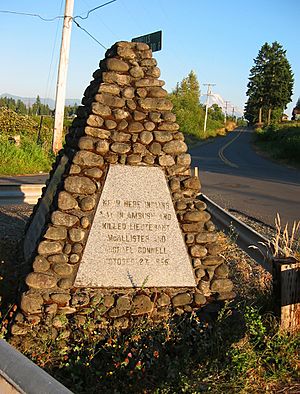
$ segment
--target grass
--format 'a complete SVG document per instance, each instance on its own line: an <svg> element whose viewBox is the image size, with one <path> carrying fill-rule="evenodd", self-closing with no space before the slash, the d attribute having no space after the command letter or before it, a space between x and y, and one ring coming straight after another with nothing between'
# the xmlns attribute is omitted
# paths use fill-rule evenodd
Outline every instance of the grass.
<svg viewBox="0 0 300 394"><path fill-rule="evenodd" d="M268 153L274 159L283 161L288 164L299 166L300 164L300 126L299 122L291 123L276 125L272 125L264 129L257 130L256 135L255 142L260 149Z"/></svg>
<svg viewBox="0 0 300 394"><path fill-rule="evenodd" d="M51 164L53 161L53 157L49 151L36 143L30 137L24 136L21 140L21 146L19 147L9 142L7 138L3 137L0 138L0 174L5 175L29 174L41 172L48 172L51 168Z"/></svg>
<svg viewBox="0 0 300 394"><path fill-rule="evenodd" d="M274 251L274 257L281 257L290 258L288 257L300 258L300 232L299 234L300 226L300 221L294 221L290 230L287 222L283 229L281 223L281 219L279 214L277 213L275 220L276 235L272 238L271 243L273 247Z"/></svg>
<svg viewBox="0 0 300 394"><path fill-rule="evenodd" d="M53 128L53 118L49 116L39 117L41 116L34 116L22 115L1 106L0 111L0 175L7 175L32 174L42 172L47 172L51 169L51 165L54 160L54 156L51 151ZM10 139L15 136L19 136L21 144L18 148ZM71 119L64 119L64 135L71 123Z"/></svg>

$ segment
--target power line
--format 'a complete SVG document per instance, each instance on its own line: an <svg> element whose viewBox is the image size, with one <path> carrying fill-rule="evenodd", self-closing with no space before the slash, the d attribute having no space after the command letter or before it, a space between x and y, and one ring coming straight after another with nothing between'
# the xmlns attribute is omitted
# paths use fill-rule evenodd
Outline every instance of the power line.
<svg viewBox="0 0 300 394"><path fill-rule="evenodd" d="M74 23L75 23L76 26L82 30L88 35L103 48L106 50L108 49L100 42L90 33L84 28L80 26L78 22L73 18L72 18Z"/></svg>
<svg viewBox="0 0 300 394"><path fill-rule="evenodd" d="M59 15L52 18L45 18L38 14L29 13L13 11L5 10L0 10L0 13L12 14L19 15L28 16L37 17L42 20L47 22L51 22L57 19L63 19L64 17L63 15Z"/></svg>
<svg viewBox="0 0 300 394"><path fill-rule="evenodd" d="M44 97L44 106L46 103L45 101L48 96L48 92L50 83L50 80L52 68L54 56L55 49L57 40L59 23L58 21L57 23L55 37L52 50L51 58L48 75L47 81L46 90ZM61 0L60 11L61 12L64 0ZM54 74L53 72L51 80L51 85Z"/></svg>
<svg viewBox="0 0 300 394"><path fill-rule="evenodd" d="M73 18L74 22L76 18L79 18L83 20L88 18L90 14L91 13L98 9L103 7L116 1L118 0L112 0L108 2L98 6L88 11L85 17L78 15Z"/></svg>
<svg viewBox="0 0 300 394"><path fill-rule="evenodd" d="M96 7L88 11L85 17L80 16L80 15L73 17L72 18L76 26L82 30L103 48L106 50L108 49L98 40L90 33L84 28L81 26L79 24L75 19L78 18L83 19L83 20L88 18L90 14L96 10L114 2L118 0L112 0L108 2L107 2ZM38 14L29 13L21 12L6 10L0 10L0 13L4 13L18 15L26 16L37 17L42 20L47 22L51 22L57 19L63 19L64 17L63 15L59 15L52 18L45 18Z"/></svg>
<svg viewBox="0 0 300 394"><path fill-rule="evenodd" d="M42 20L47 22L51 22L57 19L63 19L64 17L63 15L59 15L52 18L45 18L38 14L23 12L14 11L8 10L0 10L0 13L12 14L17 15L27 16L36 17ZM107 2L96 7L92 9L87 12L86 16L83 17L79 15L78 15L74 17L73 18L74 21L76 18L84 19L83 20L88 18L90 14L96 10L101 8L118 0L112 0L108 2Z"/></svg>

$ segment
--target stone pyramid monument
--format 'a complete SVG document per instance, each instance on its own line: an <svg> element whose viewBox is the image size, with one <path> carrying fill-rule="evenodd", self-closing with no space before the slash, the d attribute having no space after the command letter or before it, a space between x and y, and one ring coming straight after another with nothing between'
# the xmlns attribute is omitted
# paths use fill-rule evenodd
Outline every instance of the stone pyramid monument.
<svg viewBox="0 0 300 394"><path fill-rule="evenodd" d="M199 179L191 174L191 158L178 125L160 75L160 71L149 47L145 43L117 42L106 53L105 59L100 62L100 68L94 72L92 81L84 93L84 97L66 139L65 147L58 156L46 188L31 217L24 243L24 253L30 267L22 291L19 311L11 332L20 337L29 333L33 326L38 330L46 326L64 330L61 317L76 316L80 325L88 313L98 326L128 327L137 316L146 315L155 322L172 315L197 310L207 303L234 297L232 286L222 254L223 246L203 202L197 199L200 189Z"/></svg>

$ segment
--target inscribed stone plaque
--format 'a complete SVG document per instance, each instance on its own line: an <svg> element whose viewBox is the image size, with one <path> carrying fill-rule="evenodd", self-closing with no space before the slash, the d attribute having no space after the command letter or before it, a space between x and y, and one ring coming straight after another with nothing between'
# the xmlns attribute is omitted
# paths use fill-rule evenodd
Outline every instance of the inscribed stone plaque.
<svg viewBox="0 0 300 394"><path fill-rule="evenodd" d="M111 165L105 183L94 218L75 283L75 286L98 287L190 287L196 286L189 255L178 222L165 176L163 170L157 167L142 167Z"/></svg>

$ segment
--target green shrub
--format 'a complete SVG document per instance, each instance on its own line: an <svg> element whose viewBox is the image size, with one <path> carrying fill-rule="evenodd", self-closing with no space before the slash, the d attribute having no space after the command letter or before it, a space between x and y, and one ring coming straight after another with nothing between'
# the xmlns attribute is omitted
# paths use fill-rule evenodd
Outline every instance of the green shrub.
<svg viewBox="0 0 300 394"><path fill-rule="evenodd" d="M21 139L21 144L19 147L8 140L8 138L2 136L0 139L0 173L4 175L31 174L41 172L47 172L50 170L53 157L51 153L50 154L46 143L46 148L37 144L36 142L33 142L31 138L27 136L23 136Z"/></svg>
<svg viewBox="0 0 300 394"><path fill-rule="evenodd" d="M245 393L248 392L273 392L274 387L279 387L283 385L287 385L299 379L299 365L300 357L299 353L300 345L300 334L290 335L290 333L281 331L277 320L271 314L263 314L255 307L247 306L243 314L245 322L246 330L244 338L239 342L233 345L232 349L227 353L231 360L231 378L240 381L240 385L244 387Z"/></svg>
<svg viewBox="0 0 300 394"><path fill-rule="evenodd" d="M281 159L289 163L294 164L300 164L300 126L292 123L282 125L271 125L261 131L256 132L256 136L255 141L261 149L266 151L270 153L273 158L277 159Z"/></svg>

